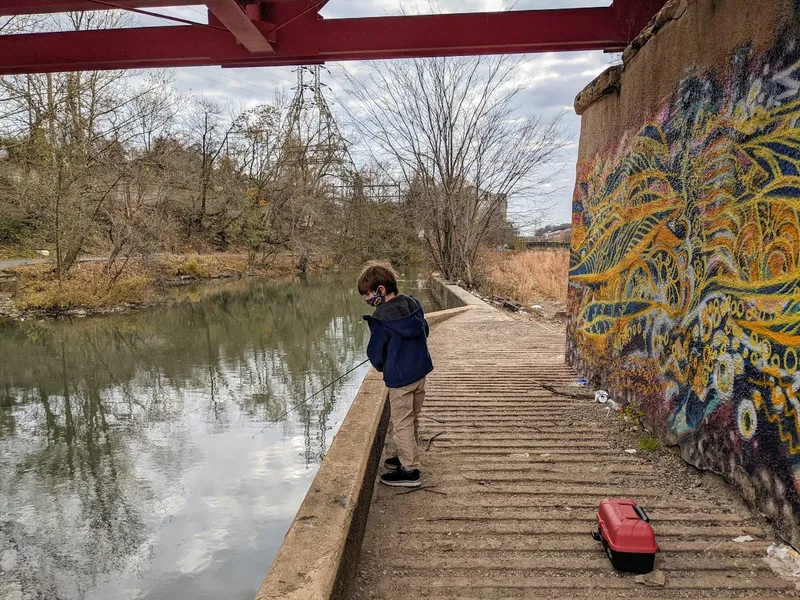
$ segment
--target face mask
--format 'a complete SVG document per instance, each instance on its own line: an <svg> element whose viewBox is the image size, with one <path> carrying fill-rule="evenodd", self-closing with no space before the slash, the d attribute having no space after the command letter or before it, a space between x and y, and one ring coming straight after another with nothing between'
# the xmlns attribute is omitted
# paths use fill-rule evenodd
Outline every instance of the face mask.
<svg viewBox="0 0 800 600"><path fill-rule="evenodd" d="M375 307L385 302L385 293L383 294L377 294L371 297L366 299L366 301L370 306ZM378 292L381 289L379 288Z"/></svg>

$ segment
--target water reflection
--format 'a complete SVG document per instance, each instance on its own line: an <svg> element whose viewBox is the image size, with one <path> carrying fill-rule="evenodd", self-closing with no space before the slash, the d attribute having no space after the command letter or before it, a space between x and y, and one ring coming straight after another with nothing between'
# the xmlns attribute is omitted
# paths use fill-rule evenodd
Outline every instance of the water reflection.
<svg viewBox="0 0 800 600"><path fill-rule="evenodd" d="M72 321L39 321L0 325L0 598L252 598L329 444L367 368L361 368L256 437L264 425L363 359L368 332L360 317L366 308L353 288L352 277L331 276L277 284L240 282L188 291L188 302L148 312Z"/></svg>

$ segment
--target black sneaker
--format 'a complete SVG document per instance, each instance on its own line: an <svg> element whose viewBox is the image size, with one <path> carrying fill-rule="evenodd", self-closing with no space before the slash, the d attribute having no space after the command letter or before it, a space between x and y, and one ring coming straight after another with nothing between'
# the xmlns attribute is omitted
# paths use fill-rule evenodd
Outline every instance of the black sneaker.
<svg viewBox="0 0 800 600"><path fill-rule="evenodd" d="M384 463L384 467L388 470L392 471L396 471L402 467L399 457L395 456L387 459Z"/></svg>
<svg viewBox="0 0 800 600"><path fill-rule="evenodd" d="M401 467L395 471L380 476L380 480L384 485L395 487L407 487L411 488L421 486L421 477L418 469L407 471Z"/></svg>

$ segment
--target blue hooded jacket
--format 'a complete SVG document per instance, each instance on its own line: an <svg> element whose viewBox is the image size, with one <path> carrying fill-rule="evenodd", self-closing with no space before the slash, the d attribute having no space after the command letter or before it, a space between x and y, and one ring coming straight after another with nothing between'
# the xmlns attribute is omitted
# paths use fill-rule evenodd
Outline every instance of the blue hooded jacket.
<svg viewBox="0 0 800 600"><path fill-rule="evenodd" d="M376 370L383 373L385 385L390 388L399 388L413 383L427 376L434 369L427 345L427 339L429 328L424 316L424 312L419 302L411 296L399 295L391 300L377 307L374 314L363 317L369 324L371 335L367 350L368 358Z"/></svg>

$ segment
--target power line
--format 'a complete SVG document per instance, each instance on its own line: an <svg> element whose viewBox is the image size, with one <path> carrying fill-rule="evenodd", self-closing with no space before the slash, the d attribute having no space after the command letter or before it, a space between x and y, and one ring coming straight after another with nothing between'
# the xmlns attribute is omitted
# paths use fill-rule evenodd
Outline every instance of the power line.
<svg viewBox="0 0 800 600"><path fill-rule="evenodd" d="M228 75L214 71L208 67L196 67L196 69L202 69L214 75L234 81L240 84L248 86L262 93L272 94L274 90L228 76ZM191 74L196 77L199 77L211 82L221 84L228 87L239 87L233 86L227 82L213 77L206 76L200 73L195 72ZM24 95L9 97L0 96L0 102L8 102L26 99ZM26 108L25 110L3 114L1 118L9 118L28 111ZM66 102L69 99L60 99L55 102L56 107ZM280 77L280 81L290 83L286 80Z"/></svg>
<svg viewBox="0 0 800 600"><path fill-rule="evenodd" d="M167 8L158 8L153 12L157 12L160 16L163 12L176 18L182 18L180 15ZM208 14L190 6L186 6L181 8L191 10L202 17L206 19L208 18Z"/></svg>
<svg viewBox="0 0 800 600"><path fill-rule="evenodd" d="M274 78L278 80L291 83L292 80L274 74L269 72L263 72L263 74ZM261 87L254 84L240 80L234 77L228 75L224 75L220 73L220 75L241 83L255 87ZM172 15L176 18L181 18L180 16L168 9L165 8L160 10L162 10L170 15ZM207 15L192 7L183 7L195 12L207 18ZM271 67L271 69L279 70L289 74L288 70L276 67ZM199 67L201 68L210 70L210 67Z"/></svg>
<svg viewBox="0 0 800 600"><path fill-rule="evenodd" d="M184 19L181 17L172 16L122 5L106 0L88 0L91 2L98 5L104 6L110 9L122 10L156 18L177 22L184 24L209 28L217 30L228 31L227 28L215 26L205 23L200 23Z"/></svg>
<svg viewBox="0 0 800 600"><path fill-rule="evenodd" d="M259 71L263 74L274 78L282 82L293 83L295 82L290 79L276 75L272 73L265 71ZM244 83L248 85L258 85L256 84L252 84L248 82L241 80L229 75L225 74L220 74L235 81L239 81L240 83ZM263 69L271 69L276 67L263 67ZM289 71L282 70L287 73L289 73ZM207 66L203 68L208 68Z"/></svg>
<svg viewBox="0 0 800 600"><path fill-rule="evenodd" d="M228 32L227 28L214 26L207 23L199 23L185 19L171 10L166 8L159 9L164 12L156 12L137 9L116 4L107 0L88 0L94 3L114 9L123 10L156 18L159 18L184 24L200 26ZM207 14L191 6L185 8L207 19ZM259 86L225 75L220 75L252 87L259 88ZM269 73L264 74L282 81L291 82L291 80ZM283 71L289 73L284 69L278 69Z"/></svg>
<svg viewBox="0 0 800 600"><path fill-rule="evenodd" d="M327 0L319 0L314 4L309 6L296 15L285 22L279 25L275 28L275 32L276 31L288 25L313 10L319 9Z"/></svg>
<svg viewBox="0 0 800 600"><path fill-rule="evenodd" d="M194 12L199 15L200 15L205 18L207 18L207 12L204 12L196 8L191 6L186 6L188 7L183 7Z"/></svg>
<svg viewBox="0 0 800 600"><path fill-rule="evenodd" d="M182 9L191 11L205 19L209 18L207 12L202 11L190 6L183 6ZM163 12L174 16L178 18L183 18L178 14L170 10L164 7L153 10L159 14Z"/></svg>
<svg viewBox="0 0 800 600"><path fill-rule="evenodd" d="M233 86L226 82L221 80L206 76L202 74L198 73L192 73L193 76L199 77L207 80L212 82L222 84L233 88L237 88L237 86ZM227 77L234 81L237 81L242 84L251 86L251 87L260 91L261 92L272 93L275 91L264 87L259 86L255 84L250 84L246 82L237 80L233 78ZM211 72L209 68L203 67L199 67L210 72ZM226 77L224 74L218 74L222 77ZM217 73L213 72L215 74Z"/></svg>

